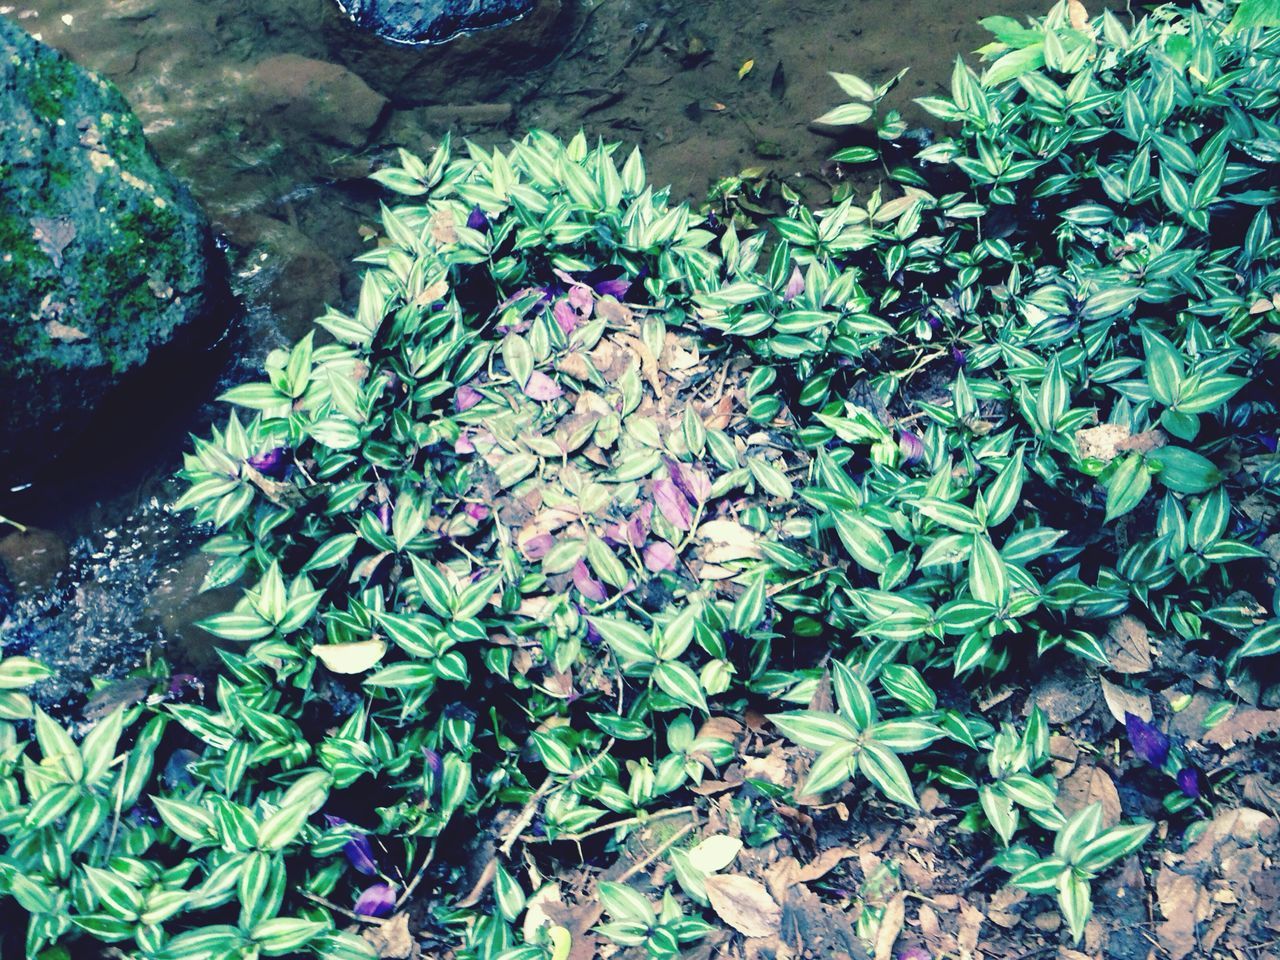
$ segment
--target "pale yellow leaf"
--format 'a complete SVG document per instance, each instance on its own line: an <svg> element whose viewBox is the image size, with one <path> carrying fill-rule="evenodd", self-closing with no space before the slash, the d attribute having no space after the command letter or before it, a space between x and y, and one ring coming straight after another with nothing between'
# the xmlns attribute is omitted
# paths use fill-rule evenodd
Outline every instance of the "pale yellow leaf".
<svg viewBox="0 0 1280 960"><path fill-rule="evenodd" d="M311 652L333 673L349 675L363 673L380 662L387 650L387 643L380 639L335 644L315 645Z"/></svg>

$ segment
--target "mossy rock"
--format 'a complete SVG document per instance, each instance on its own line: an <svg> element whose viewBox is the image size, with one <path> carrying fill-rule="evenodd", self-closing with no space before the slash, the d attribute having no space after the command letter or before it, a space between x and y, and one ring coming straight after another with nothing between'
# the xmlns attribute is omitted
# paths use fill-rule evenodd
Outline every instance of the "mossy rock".
<svg viewBox="0 0 1280 960"><path fill-rule="evenodd" d="M95 412L111 394L158 362L178 363L212 341L225 323L229 301L224 260L214 246L208 222L185 187L159 165L126 101L117 89L0 16L0 198L0 452L0 480L15 480L73 443Z"/></svg>

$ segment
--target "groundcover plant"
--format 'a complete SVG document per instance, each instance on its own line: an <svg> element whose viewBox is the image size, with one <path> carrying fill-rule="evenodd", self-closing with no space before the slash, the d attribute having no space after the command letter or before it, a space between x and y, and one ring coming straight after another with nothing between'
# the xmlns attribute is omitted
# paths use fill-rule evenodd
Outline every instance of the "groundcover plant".
<svg viewBox="0 0 1280 960"><path fill-rule="evenodd" d="M649 186L639 152L535 132L503 150L443 142L427 161L407 153L375 177L393 195L353 313L332 310L316 322L326 333L268 357L265 379L227 392L235 412L187 455L180 503L210 529L208 587L245 584L239 604L202 624L221 641L222 672L202 689L156 665L154 695L85 726L66 726L35 709L22 690L47 672L22 656L0 662L0 888L28 919L27 954L57 958L88 937L149 960L268 956L372 957L392 949L359 933L394 914L460 957L565 960L583 936L665 958L729 925L748 937L779 934L778 906L761 884L725 868L788 829L777 808L828 816L843 798L910 813L926 784L965 812L959 828L998 837L992 863L1014 887L1057 899L1071 943L1091 917L1091 881L1147 841L1152 822L1106 825L1098 803L1064 816L1049 758L1050 720L1037 708L992 723L974 692L1054 657L1107 666L1106 625L1127 612L1245 675L1280 649L1280 624L1259 549L1275 504L1280 255L1274 207L1280 152L1280 31L1222 4L1160 8L1130 27L1069 2L1029 25L993 17L984 73L957 62L950 97L920 101L950 132L887 173L882 190L813 211L791 193L772 222L701 213ZM1190 823L1209 810L1210 780L1149 715L1124 717L1134 755L1168 774L1166 810ZM904 142L903 119L880 106L888 88L835 73L850 101L820 119L864 132L837 160L881 163L877 141ZM585 845L606 874L587 870L585 927L574 929L555 878L582 865ZM718 781L749 740L799 775ZM632 831L670 825L643 853L626 846Z"/></svg>

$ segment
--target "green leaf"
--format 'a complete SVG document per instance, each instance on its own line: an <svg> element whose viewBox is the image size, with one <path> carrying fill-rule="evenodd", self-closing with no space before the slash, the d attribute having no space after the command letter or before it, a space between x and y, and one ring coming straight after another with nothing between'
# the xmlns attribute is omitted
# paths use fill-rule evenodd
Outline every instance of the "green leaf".
<svg viewBox="0 0 1280 960"><path fill-rule="evenodd" d="M1107 500L1106 505L1105 522L1109 522L1132 511L1142 500L1151 487L1151 473L1141 454L1131 453L1118 463L1106 483Z"/></svg>
<svg viewBox="0 0 1280 960"><path fill-rule="evenodd" d="M918 802L914 794L908 774L902 762L894 752L882 744L872 741L864 743L857 757L857 764L860 771L890 799L914 809L918 809Z"/></svg>
<svg viewBox="0 0 1280 960"><path fill-rule="evenodd" d="M709 709L699 679L692 669L678 661L671 660L661 662L653 671L653 679L662 690L673 698L709 714Z"/></svg>
<svg viewBox="0 0 1280 960"><path fill-rule="evenodd" d="M845 103L815 118L814 123L823 125L838 126L856 125L864 122L873 115L873 108L863 103Z"/></svg>
<svg viewBox="0 0 1280 960"><path fill-rule="evenodd" d="M840 539L851 557L861 566L875 573L882 573L893 555L893 549L883 531L861 515L851 510L833 509L830 512Z"/></svg>
<svg viewBox="0 0 1280 960"><path fill-rule="evenodd" d="M846 720L834 714L815 711L796 711L788 713L767 715L769 719L784 736L803 747L820 752L839 745L856 743L860 732Z"/></svg>
<svg viewBox="0 0 1280 960"><path fill-rule="evenodd" d="M1058 900L1061 912L1067 924L1074 941L1078 943L1082 937L1092 911L1089 883L1068 869L1058 876Z"/></svg>

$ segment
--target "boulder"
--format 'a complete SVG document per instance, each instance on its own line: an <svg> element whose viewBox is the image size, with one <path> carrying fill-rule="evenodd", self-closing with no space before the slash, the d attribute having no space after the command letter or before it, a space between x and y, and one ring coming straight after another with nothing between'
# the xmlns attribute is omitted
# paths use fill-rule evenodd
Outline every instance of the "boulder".
<svg viewBox="0 0 1280 960"><path fill-rule="evenodd" d="M448 44L413 44L388 42L370 20L351 20L335 3L328 5L331 14L320 27L328 47L327 58L343 63L391 101L396 108L457 102L459 89L465 89L468 100L481 103L509 96L512 79L530 73L551 61L567 41L565 8L559 0L534 0L527 2L476 0L475 6L522 6L528 11L501 28L459 36ZM444 3L412 3L405 6L440 7Z"/></svg>
<svg viewBox="0 0 1280 960"><path fill-rule="evenodd" d="M158 164L124 98L112 84L89 73L0 15L0 233L0 483L27 478L39 464L71 446L92 421L93 413L163 369L166 395L149 397L171 409L178 398L168 392L183 385L182 369L220 334L231 311L224 260L216 249L207 220L186 189ZM142 423L120 423L122 429L137 431Z"/></svg>
<svg viewBox="0 0 1280 960"><path fill-rule="evenodd" d="M536 4L536 0L338 0L339 4L357 25L393 42L416 44L434 44L446 42L462 34L508 24L530 12Z"/></svg>

